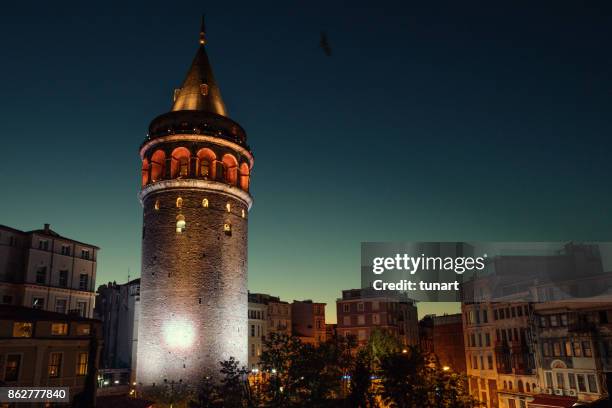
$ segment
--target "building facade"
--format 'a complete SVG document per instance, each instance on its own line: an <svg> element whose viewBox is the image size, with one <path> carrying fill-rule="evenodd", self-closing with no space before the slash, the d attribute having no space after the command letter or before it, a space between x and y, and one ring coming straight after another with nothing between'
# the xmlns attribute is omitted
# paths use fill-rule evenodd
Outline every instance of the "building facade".
<svg viewBox="0 0 612 408"><path fill-rule="evenodd" d="M426 352L432 353L436 355L441 366L446 366L456 372L466 372L466 365L464 352L463 329L462 314L438 315L426 315L419 323L419 333L421 349Z"/></svg>
<svg viewBox="0 0 612 408"><path fill-rule="evenodd" d="M76 313L83 317L93 317L98 247L61 236L50 228L49 224L45 224L44 228L27 232L0 225L0 303L9 305L22 306L61 313Z"/></svg>
<svg viewBox="0 0 612 408"><path fill-rule="evenodd" d="M298 301L294 300L291 305L292 325L292 335L300 338L302 342L307 343L318 344L326 341L325 307L326 303L318 303L311 300Z"/></svg>
<svg viewBox="0 0 612 408"><path fill-rule="evenodd" d="M250 174L254 159L246 140L246 134L239 124L229 118L206 53L206 33L202 25L199 46L183 84L175 93L171 111L155 118L150 124L148 134L140 149L142 164L142 188L140 195L143 208L141 294L141 312L139 330L137 381L144 386L175 381L196 387L204 376L219 377L219 362L234 357L244 365L248 362L247 236L248 212L253 201L249 192Z"/></svg>
<svg viewBox="0 0 612 408"><path fill-rule="evenodd" d="M417 309L411 302L399 300L390 296L382 296L374 292L361 289L351 289L342 291L342 297L336 301L337 321L337 334L343 336L354 336L357 340L358 344L363 345L367 343L373 330L384 330L398 337L404 345L415 345L419 344Z"/></svg>
<svg viewBox="0 0 612 408"><path fill-rule="evenodd" d="M266 317L267 315L266 329L267 333L282 333L290 336L292 333L292 319L291 306L288 302L280 300L279 297L258 293L250 293L249 298L250 302L265 304L267 306Z"/></svg>
<svg viewBox="0 0 612 408"><path fill-rule="evenodd" d="M4 386L37 387L50 387L69 386L71 399L84 391L88 373L95 375L98 365L98 358L101 346L100 329L100 321L77 316L17 306L0 305L0 380Z"/></svg>
<svg viewBox="0 0 612 408"><path fill-rule="evenodd" d="M248 349L249 353L248 358L248 369L255 370L259 368L259 359L263 350L263 342L268 333L267 326L268 305L261 302L257 302L257 297L249 295L248 314Z"/></svg>
<svg viewBox="0 0 612 408"><path fill-rule="evenodd" d="M134 279L125 284L117 284L113 281L98 288L94 313L95 317L103 322L102 329L103 345L100 363L100 367L106 369L129 369L135 372L138 335L138 320L140 312L140 279Z"/></svg>

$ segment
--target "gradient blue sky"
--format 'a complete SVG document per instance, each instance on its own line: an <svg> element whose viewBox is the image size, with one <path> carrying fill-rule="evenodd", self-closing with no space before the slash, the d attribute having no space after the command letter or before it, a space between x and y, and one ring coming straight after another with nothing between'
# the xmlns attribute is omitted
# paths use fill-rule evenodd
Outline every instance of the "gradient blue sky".
<svg viewBox="0 0 612 408"><path fill-rule="evenodd" d="M151 118L170 109L173 88L179 86L196 50L200 12L207 12L209 54L229 112L247 131L256 159L252 183L255 204L250 215L249 289L279 295L286 300L310 298L328 303L328 318L335 320L335 301L341 289L359 286L360 241L447 240L610 240L612 235L611 135L612 59L612 15L610 2L416 2L197 2L158 2L110 4L46 2L4 5L0 20L2 96L1 100L0 223L23 229L36 229L47 221L60 234L101 246L97 283L139 275L141 210L137 197L140 175L137 151ZM334 55L327 58L318 46L320 30L327 31Z"/></svg>

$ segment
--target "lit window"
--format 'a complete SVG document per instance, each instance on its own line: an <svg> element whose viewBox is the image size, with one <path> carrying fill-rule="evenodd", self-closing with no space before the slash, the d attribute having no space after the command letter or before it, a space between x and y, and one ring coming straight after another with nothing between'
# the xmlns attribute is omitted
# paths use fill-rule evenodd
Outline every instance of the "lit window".
<svg viewBox="0 0 612 408"><path fill-rule="evenodd" d="M210 175L210 162L207 160L201 160L200 165L200 176L206 178L208 178Z"/></svg>
<svg viewBox="0 0 612 408"><path fill-rule="evenodd" d="M227 221L224 225L223 229L226 235L231 235L231 231L232 231L230 222L229 224Z"/></svg>
<svg viewBox="0 0 612 408"><path fill-rule="evenodd" d="M76 330L76 335L82 336L85 335L89 335L90 333L90 325L88 324L78 324Z"/></svg>
<svg viewBox="0 0 612 408"><path fill-rule="evenodd" d="M51 330L51 334L54 335L67 335L68 331L68 324L66 323L52 323Z"/></svg>
<svg viewBox="0 0 612 408"><path fill-rule="evenodd" d="M177 233L181 233L185 231L186 227L186 223L185 218L183 215L179 214L177 217L176 227L176 231Z"/></svg>
<svg viewBox="0 0 612 408"><path fill-rule="evenodd" d="M160 208L160 203L159 199L155 201L154 208L155 210L159 210Z"/></svg>
<svg viewBox="0 0 612 408"><path fill-rule="evenodd" d="M32 308L37 309L42 309L44 308L45 300L44 298L40 297L33 297L32 300Z"/></svg>
<svg viewBox="0 0 612 408"><path fill-rule="evenodd" d="M243 209L242 208L241 213L242 218L246 218L245 217L246 213L245 215L245 210Z"/></svg>
<svg viewBox="0 0 612 408"><path fill-rule="evenodd" d="M57 352L52 352L54 353L50 353L48 369L48 376L51 378L56 378L60 376L61 362L62 358L62 354Z"/></svg>
<svg viewBox="0 0 612 408"><path fill-rule="evenodd" d="M202 207L207 208L209 207L209 203L208 199L204 198L202 201Z"/></svg>
<svg viewBox="0 0 612 408"><path fill-rule="evenodd" d="M228 201L228 203L226 203L226 208L227 212L231 212L231 205Z"/></svg>
<svg viewBox="0 0 612 408"><path fill-rule="evenodd" d="M208 90L209 88L207 84L203 83L204 84L200 84L200 91L203 96L207 96L208 94Z"/></svg>
<svg viewBox="0 0 612 408"><path fill-rule="evenodd" d="M183 199L180 197L179 196L176 200L176 207L178 208L182 208L183 203Z"/></svg>
<svg viewBox="0 0 612 408"><path fill-rule="evenodd" d="M12 381L16 381L19 379L19 375L21 362L21 355L17 354L12 354L7 356L5 368L5 373L4 380L5 382Z"/></svg>
<svg viewBox="0 0 612 408"><path fill-rule="evenodd" d="M13 337L32 337L32 328L33 324L30 322L14 322L13 325Z"/></svg>
<svg viewBox="0 0 612 408"><path fill-rule="evenodd" d="M88 356L87 352L81 352L78 354L77 361L77 375L82 376L86 375L87 373Z"/></svg>

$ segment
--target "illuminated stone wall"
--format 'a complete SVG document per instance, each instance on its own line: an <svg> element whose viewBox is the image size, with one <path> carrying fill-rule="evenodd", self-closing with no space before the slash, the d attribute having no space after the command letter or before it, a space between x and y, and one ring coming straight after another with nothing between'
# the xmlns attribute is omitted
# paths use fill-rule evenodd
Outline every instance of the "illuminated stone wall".
<svg viewBox="0 0 612 408"><path fill-rule="evenodd" d="M247 232L248 204L240 196L204 188L193 188L189 180L175 180L165 188L147 193L143 199L144 216L142 246L141 305L139 335L137 381L145 386L166 381L180 381L195 384L205 376L219 376L219 361L233 357L247 365ZM186 220L186 229L178 234L176 224L179 214ZM177 197L182 197L182 208L176 208ZM203 199L208 199L208 207L203 207ZM231 234L224 230L231 224ZM230 212L226 211L229 202Z"/></svg>

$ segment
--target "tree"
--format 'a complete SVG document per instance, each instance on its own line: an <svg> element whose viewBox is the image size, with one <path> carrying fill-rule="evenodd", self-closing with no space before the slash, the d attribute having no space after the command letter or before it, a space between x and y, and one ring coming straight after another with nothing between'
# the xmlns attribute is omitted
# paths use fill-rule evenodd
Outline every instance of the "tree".
<svg viewBox="0 0 612 408"><path fill-rule="evenodd" d="M219 388L219 392L223 399L223 406L231 408L238 407L243 407L246 400L246 376L248 372L245 366L241 367L239 362L234 357L230 357L230 360L220 361L222 378Z"/></svg>
<svg viewBox="0 0 612 408"><path fill-rule="evenodd" d="M369 354L366 350L362 350L358 353L350 378L350 386L348 400L351 407L360 408L365 408L374 406L374 399L372 393L372 382L371 359Z"/></svg>
<svg viewBox="0 0 612 408"><path fill-rule="evenodd" d="M303 345L298 338L281 333L271 333L263 340L263 351L260 357L260 367L266 380L264 387L267 402L276 407L282 407L289 406L292 400L297 397L296 385L299 379L295 374L296 370L291 370L292 363L301 353L303 349Z"/></svg>

